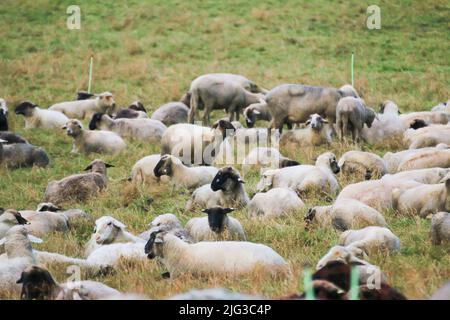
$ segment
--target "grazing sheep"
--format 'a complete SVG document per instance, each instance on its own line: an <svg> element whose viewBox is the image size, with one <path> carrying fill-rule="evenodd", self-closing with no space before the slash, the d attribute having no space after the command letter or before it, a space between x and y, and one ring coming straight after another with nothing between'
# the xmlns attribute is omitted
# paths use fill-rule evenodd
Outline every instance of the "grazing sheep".
<svg viewBox="0 0 450 320"><path fill-rule="evenodd" d="M264 172L261 179L257 185L258 192L262 192L277 187L281 187L290 188L298 193L306 193L315 190L319 192L323 192L329 194L334 194L338 192L340 188L335 176L340 170L334 154L330 152L326 152L317 158L315 165L301 165L272 170L268 170Z"/></svg>
<svg viewBox="0 0 450 320"><path fill-rule="evenodd" d="M415 149L429 147L433 147L441 143L450 144L450 125L431 125L429 126L423 127L415 130L411 129L406 130L403 137L405 143L409 145L409 149Z"/></svg>
<svg viewBox="0 0 450 320"><path fill-rule="evenodd" d="M424 218L431 214L441 211L450 211L450 178L446 177L441 181L445 183L421 185L405 190L394 189L393 193L394 201L394 207L400 215L405 215L417 214L421 217Z"/></svg>
<svg viewBox="0 0 450 320"><path fill-rule="evenodd" d="M294 148L309 146L317 146L330 143L332 142L331 131L330 127L326 124L329 122L317 114L311 114L306 122L307 128L301 129L296 129L286 132L281 135L279 143L281 148L286 148L290 146Z"/></svg>
<svg viewBox="0 0 450 320"><path fill-rule="evenodd" d="M176 124L171 126L165 131L161 140L161 154L171 154L181 159L185 165L200 164L211 164L222 143L226 142L227 137L234 135L235 131L235 127L228 120L219 120L216 125L211 128L188 124Z"/></svg>
<svg viewBox="0 0 450 320"><path fill-rule="evenodd" d="M82 124L79 120L71 119L61 128L66 131L68 136L72 137L74 139L73 146L71 153L79 153L88 154L93 153L106 154L110 154L114 155L119 153L126 149L126 144L122 138L116 133L108 131L97 131L85 130Z"/></svg>
<svg viewBox="0 0 450 320"><path fill-rule="evenodd" d="M244 109L243 114L248 128L253 128L256 122L259 120L271 121L272 119L267 104L264 100L261 99L258 103L255 103L250 105Z"/></svg>
<svg viewBox="0 0 450 320"><path fill-rule="evenodd" d="M422 111L420 112L413 112L405 114L401 114L400 119L403 123L406 128L409 128L414 121L418 119L422 120L428 124L447 124L450 120L450 114L446 112L440 111Z"/></svg>
<svg viewBox="0 0 450 320"><path fill-rule="evenodd" d="M135 236L126 230L126 226L121 222L114 218L110 216L103 216L95 221L95 227L94 232L86 246L85 252L85 256L89 256L95 250L104 245L108 245L114 243L125 243L129 242L136 243L141 243L146 242L142 238Z"/></svg>
<svg viewBox="0 0 450 320"><path fill-rule="evenodd" d="M93 130L97 129L115 132L123 138L126 138L138 140L143 140L147 142L160 142L163 135L167 128L162 122L155 120L142 118L132 119L125 119L125 118L114 120L109 115L102 113L95 113L92 118L89 124L89 129Z"/></svg>
<svg viewBox="0 0 450 320"><path fill-rule="evenodd" d="M4 140L6 144L20 143L24 143L28 144L28 140L27 142L25 139L14 133L6 131L1 131L0 134L0 140Z"/></svg>
<svg viewBox="0 0 450 320"><path fill-rule="evenodd" d="M340 99L350 93L346 90L342 91L335 88L330 88L310 86L297 84L283 84L274 88L267 93L264 99L267 103L272 119L269 125L269 129L278 129L281 133L284 123L289 123L294 124L301 123L305 123L311 114L318 114L332 123L336 121L336 107ZM355 96L354 93L349 95Z"/></svg>
<svg viewBox="0 0 450 320"><path fill-rule="evenodd" d="M17 225L25 225L29 224L28 220L23 217L22 217L21 213L15 210L10 209L0 213L0 239L2 239L6 234L8 230Z"/></svg>
<svg viewBox="0 0 450 320"><path fill-rule="evenodd" d="M308 224L317 221L318 224L322 226L327 226L331 225L338 230L344 231L348 229L361 228L368 226L382 226L386 228L387 224L382 214L376 210L359 201L351 199L343 199L329 206L315 207L311 208L305 218Z"/></svg>
<svg viewBox="0 0 450 320"><path fill-rule="evenodd" d="M123 108L118 111L114 117L114 119L129 118L127 119L144 118L148 118L147 112L142 103L138 101L134 101L128 108Z"/></svg>
<svg viewBox="0 0 450 320"><path fill-rule="evenodd" d="M369 152L357 151L349 151L344 153L339 160L338 164L341 170L345 175L350 174L355 172L362 173L366 180L368 180L374 177L379 178L387 173L388 173L386 165L383 159L379 156L375 154Z"/></svg>
<svg viewBox="0 0 450 320"><path fill-rule="evenodd" d="M186 123L188 119L189 108L185 104L181 102L170 102L163 105L153 112L151 119L158 120L168 126L179 123Z"/></svg>
<svg viewBox="0 0 450 320"><path fill-rule="evenodd" d="M284 157L278 150L274 148L262 147L257 147L252 149L244 159L242 163L242 169L245 174L250 168L254 166L268 168L266 167L275 168L281 168L293 166L300 165L300 163L294 160Z"/></svg>
<svg viewBox="0 0 450 320"><path fill-rule="evenodd" d="M34 146L26 143L15 143L11 144L3 145L6 141L0 139L0 164L4 166L9 169L15 169L25 167L44 167L48 166L50 161L48 156L45 150L39 147Z"/></svg>
<svg viewBox="0 0 450 320"><path fill-rule="evenodd" d="M384 250L393 251L400 251L400 239L395 235L388 228L376 226L369 226L362 229L356 230L348 230L343 232L340 236L338 244L344 246L351 246L356 247L368 253L374 251Z"/></svg>
<svg viewBox="0 0 450 320"><path fill-rule="evenodd" d="M434 245L438 245L442 243L446 244L450 244L450 213L446 212L439 212L434 214L431 221L431 229L430 233L431 237L431 240Z"/></svg>
<svg viewBox="0 0 450 320"><path fill-rule="evenodd" d="M175 215L171 213L167 213L158 216L154 219L152 221L149 225L150 229L146 231L139 235L139 237L147 241L149 240L151 233L157 229L172 233L176 235L179 238L188 243L194 243L194 240L187 230L183 227L181 223Z"/></svg>
<svg viewBox="0 0 450 320"><path fill-rule="evenodd" d="M211 182L218 171L218 169L214 167L207 167L203 166L193 167L188 167L183 164L181 160L171 155L163 155L154 168L154 175L158 178L164 175L170 177L173 186L184 187L190 189L194 189Z"/></svg>
<svg viewBox="0 0 450 320"><path fill-rule="evenodd" d="M22 114L25 118L25 129L37 128L54 129L59 129L63 125L69 120L67 116L60 112L52 110L47 110L39 108L38 106L29 101L26 101L21 103L15 108L15 112L17 115Z"/></svg>
<svg viewBox="0 0 450 320"><path fill-rule="evenodd" d="M44 201L53 203L57 205L67 201L75 201L84 202L93 197L106 188L107 184L107 168L112 167L113 166L102 161L103 160L96 159L85 168L85 171L90 171L89 173L75 174L58 181L50 181L47 186L44 196Z"/></svg>
<svg viewBox="0 0 450 320"><path fill-rule="evenodd" d="M273 218L299 211L305 208L305 204L304 203L293 190L286 188L274 188L264 193L256 193L248 205L248 212L250 216L261 216L264 218Z"/></svg>
<svg viewBox="0 0 450 320"><path fill-rule="evenodd" d="M338 135L342 141L344 140L344 136L352 134L352 142L359 142L361 137L364 123L369 129L376 117L376 114L373 109L367 107L361 99L352 97L345 97L340 99L336 108L336 126Z"/></svg>
<svg viewBox="0 0 450 320"><path fill-rule="evenodd" d="M238 220L227 215L227 214L235 210L232 208L225 208L219 206L205 209L201 211L207 214L207 217L195 217L189 220L186 225L186 229L196 242L201 241L235 240L234 239L246 241L245 233L241 224Z"/></svg>
<svg viewBox="0 0 450 320"><path fill-rule="evenodd" d="M105 92L98 94L94 95L94 98L90 99L80 100L65 102L58 103L51 106L49 110L57 111L61 112L70 118L77 119L90 119L96 113L112 113L115 108L115 102L113 96L110 92Z"/></svg>
<svg viewBox="0 0 450 320"><path fill-rule="evenodd" d="M113 295L121 294L120 292L99 282L91 281L81 281L69 282L61 284L57 283L46 269L35 265L30 265L21 273L20 277L17 281L17 283L22 285L20 297L23 300L101 300Z"/></svg>
<svg viewBox="0 0 450 320"><path fill-rule="evenodd" d="M154 173L154 169L159 162L161 158L161 154L153 154L155 155L150 155L143 158L136 162L132 169L131 174L131 181L135 183L147 183L151 185L161 183L168 183L170 180L170 178L166 176L156 177Z"/></svg>
<svg viewBox="0 0 450 320"><path fill-rule="evenodd" d="M289 273L289 269L288 265L284 259L271 248L261 244L241 241L228 241L206 242L204 241L193 244L188 244L172 234L168 233L155 231L151 236L145 247L145 252L151 260L156 257L162 258L162 261L170 273L171 277L176 277L182 274L202 275L215 274L238 275L251 273L257 269L273 276Z"/></svg>

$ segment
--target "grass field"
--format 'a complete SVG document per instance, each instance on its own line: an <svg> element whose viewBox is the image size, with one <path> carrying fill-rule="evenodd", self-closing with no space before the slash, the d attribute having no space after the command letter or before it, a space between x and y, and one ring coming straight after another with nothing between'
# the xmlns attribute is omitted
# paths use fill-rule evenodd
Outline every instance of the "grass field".
<svg viewBox="0 0 450 320"><path fill-rule="evenodd" d="M381 1L293 1L197 1L165 0L120 2L111 0L94 2L85 0L76 1L81 8L81 30L67 30L66 25L66 9L73 1L35 0L2 0L0 4L0 95L13 107L18 101L27 99L45 107L57 102L73 99L77 90L87 90L89 56L94 55L93 92L111 91L121 106L139 98L150 111L163 103L179 99L197 75L214 72L242 73L263 87L270 88L282 83L302 83L338 87L350 81L350 55L353 50L356 56L355 86L369 105L376 106L385 99L396 101L402 111L425 110L450 97L449 41L450 37L450 6L448 1L399 1L394 4ZM233 290L275 297L295 292L302 289L302 270L306 265L314 266L318 260L337 240L339 233L332 229L304 230L303 211L294 216L266 222L250 220L243 209L235 214L242 222L250 240L271 246L290 262L293 272L290 278L276 281L262 278L258 274L236 279L217 277L196 279L188 276L169 280L161 278L162 269L153 261L142 263L124 263L111 275L95 278L120 290L144 293L150 298L159 299L194 288L223 286ZM159 214L170 212L177 214L183 222L202 213L183 214L183 208L189 196L187 191L154 190L150 187L135 187L122 180L129 176L132 165L143 156L159 152L159 146L133 143L121 157L101 157L117 166L109 171L110 183L107 191L98 198L87 203L65 206L83 208L96 217L109 214L124 222L133 233L143 232L151 220ZM430 221L412 217L398 217L392 212L385 212L391 229L402 240L402 250L399 254L372 256L369 261L380 266L389 278L391 283L410 298L426 298L450 277L450 252L444 247L432 247L428 236ZM24 120L11 113L9 120L12 128L36 145L43 146L51 157L52 165L45 169L0 170L0 208L33 209L41 200L48 181L79 172L98 155L87 156L70 154L72 142L64 133L39 129L23 130ZM80 257L94 226L87 224L82 228L63 234L50 234L38 248ZM288 154L305 163L312 163L313 157L330 148L338 156L355 147L334 144L330 147L295 151ZM367 30L366 25L366 7L377 3L381 9L381 30ZM254 170L246 177L248 193L253 194L260 175ZM50 269L58 281L64 281L68 276L61 266ZM381 155L388 150L387 146L363 145L364 149ZM317 197L305 200L308 206L324 202ZM147 210L143 209L149 196L155 200ZM349 179L339 177L343 187ZM8 295L0 295L4 298L18 298Z"/></svg>

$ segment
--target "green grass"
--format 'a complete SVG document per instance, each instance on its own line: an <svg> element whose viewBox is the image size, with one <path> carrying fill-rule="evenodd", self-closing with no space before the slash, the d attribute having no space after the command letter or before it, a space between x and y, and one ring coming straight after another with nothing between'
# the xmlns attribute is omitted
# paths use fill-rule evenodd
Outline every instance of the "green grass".
<svg viewBox="0 0 450 320"><path fill-rule="evenodd" d="M350 55L355 52L355 78L357 90L363 94L367 104L376 106L385 99L395 100L403 111L424 110L450 97L448 52L450 6L447 1L400 1L395 4L382 1L287 1L192 1L170 0L145 2L128 0L126 4L111 0L98 2L80 1L82 30L66 29L66 8L72 1L39 0L35 1L3 0L0 5L0 36L2 43L0 54L0 96L6 98L11 106L20 100L29 99L44 107L73 98L76 90L87 90L89 56L94 55L93 91L112 91L121 106L139 98L152 111L165 102L179 99L197 75L213 72L242 73L263 87L270 88L282 83L302 83L338 87L350 81ZM124 264L112 275L97 279L121 290L142 292L153 298L161 298L193 288L223 286L236 290L274 297L295 292L302 287L301 273L304 265L313 265L336 241L339 233L331 229L314 229L309 232L304 229L302 214L269 222L256 222L246 218L245 210L234 214L242 221L251 241L267 244L287 258L293 270L293 276L285 280L260 279L257 275L232 279L217 277L197 279L185 276L180 279L164 280L160 277L161 269L153 262ZM143 156L158 152L160 147L146 144L133 144L122 157L102 157L117 166L109 171L110 181L108 190L99 199L71 206L85 209L95 217L110 214L127 224L131 232L140 233L154 217L165 212L175 212L184 222L200 213L182 214L188 192L154 192L148 188L136 188L121 180L129 176L132 165ZM410 218L400 218L387 211L386 215L390 227L401 239L403 248L399 254L371 257L371 261L379 265L393 284L411 298L426 298L450 277L450 255L444 248L432 247L428 235L430 221ZM35 144L43 146L51 156L52 165L45 169L0 170L0 207L20 209L34 208L41 200L48 181L79 172L96 156L70 155L72 141L61 132L23 129L23 119L10 115L11 127ZM51 234L39 248L80 256L83 244L92 232L91 224L65 235ZM366 25L366 7L372 4L381 5L382 30L367 30ZM308 163L327 148L318 148L309 152L297 151L289 155ZM254 193L259 174L253 171L246 179L248 193ZM365 145L365 149L382 155L389 147ZM62 268L51 268L52 272L60 282L67 277ZM141 209L149 195L155 199L148 212ZM350 149L336 144L331 148L338 156ZM323 202L319 198L306 199L308 206ZM340 177L344 185L349 181Z"/></svg>

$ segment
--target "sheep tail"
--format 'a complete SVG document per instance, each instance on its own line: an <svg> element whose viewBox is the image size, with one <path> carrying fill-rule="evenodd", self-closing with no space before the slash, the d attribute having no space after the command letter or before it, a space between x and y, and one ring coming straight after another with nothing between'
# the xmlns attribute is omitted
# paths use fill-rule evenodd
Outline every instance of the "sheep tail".
<svg viewBox="0 0 450 320"><path fill-rule="evenodd" d="M199 101L199 93L197 88L193 88L190 100L190 108L189 112L188 121L190 123L194 123L196 113L197 113Z"/></svg>

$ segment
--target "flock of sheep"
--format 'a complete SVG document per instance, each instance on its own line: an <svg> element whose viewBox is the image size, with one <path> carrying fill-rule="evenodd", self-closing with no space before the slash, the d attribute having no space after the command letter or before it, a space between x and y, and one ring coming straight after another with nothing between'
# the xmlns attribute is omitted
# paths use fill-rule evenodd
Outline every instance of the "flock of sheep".
<svg viewBox="0 0 450 320"><path fill-rule="evenodd" d="M399 252L402 241L389 229L382 211L392 209L399 215L415 215L431 219L430 239L433 245L449 246L450 242L450 140L450 101L434 107L431 111L401 114L395 102L384 101L379 113L368 107L352 86L346 85L338 89L285 83L267 91L243 76L232 74L207 74L196 78L180 101L167 103L159 108L149 117L143 105L137 101L126 108L118 108L111 93L90 94L81 91L75 101L63 102L44 109L28 100L15 107L15 114L25 117L25 128L63 129L73 140L72 153L118 155L126 149L131 139L159 145L162 153L145 156L132 167L129 180L136 184L158 185L191 190L190 198L185 205L185 212L204 212L203 217L193 217L184 227L174 213L161 214L150 223L148 230L138 235L131 234L122 222L111 216L103 216L95 221L95 230L85 248L85 257L78 258L32 249L32 242L42 242L40 237L55 232L66 232L92 217L80 209L60 210L64 203L83 203L108 189L107 170L111 165L97 158L84 171L47 184L43 200L34 210L1 209L0 221L0 291L18 293L22 299L144 299L140 294L122 293L99 282L89 281L58 283L44 267L56 263L75 265L98 274L110 272L122 259L157 259L167 271L163 276L173 278L185 273L196 276L220 273L234 276L258 271L273 277L288 277L291 273L289 263L273 249L263 244L251 242L239 220L230 216L234 210L245 209L249 219L264 219L292 215L305 220L308 229L318 225L343 231L338 242L317 263L317 269L312 278L312 288L317 298L347 299L352 269L358 269L360 299L405 299L404 295L392 287L380 268L367 262L372 252ZM4 99L0 99L0 164L10 170L21 167L48 166L51 158L46 151L8 130L8 108ZM372 153L356 150L344 153L339 160L331 151L320 154L313 165L302 164L281 154L283 148L300 148L347 142L376 144L398 136L409 146L408 150L379 156ZM204 290L177 296L173 298L249 298L223 290ZM252 167L261 171L256 193L251 199L246 191L244 177ZM329 200L337 196L332 204L312 207L303 201L308 194L319 194ZM355 174L361 181L342 187L336 178L337 173L345 175ZM210 128L210 115L213 110L224 110L229 117L217 120ZM450 299L450 282L432 297ZM234 159L238 148L248 150L242 159ZM268 129L254 126L262 121L269 121ZM193 123L203 109L202 125ZM305 298L304 294L295 294L285 299ZM238 121L243 113L247 129ZM306 216L297 216L302 209L307 211ZM87 129L82 120L90 121Z"/></svg>

